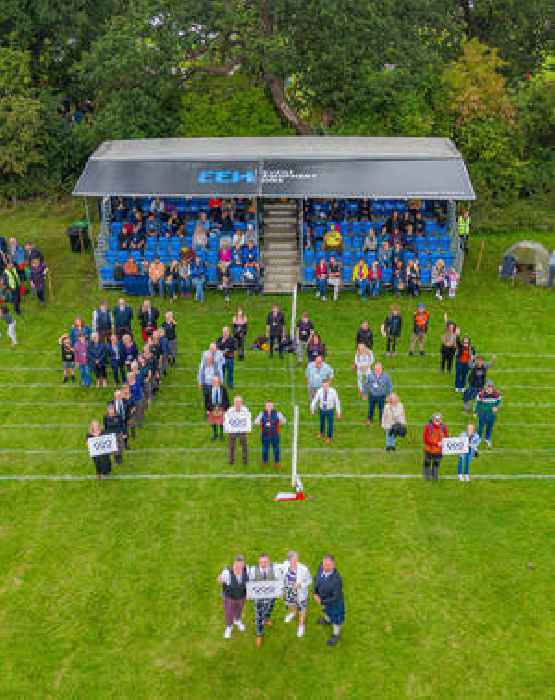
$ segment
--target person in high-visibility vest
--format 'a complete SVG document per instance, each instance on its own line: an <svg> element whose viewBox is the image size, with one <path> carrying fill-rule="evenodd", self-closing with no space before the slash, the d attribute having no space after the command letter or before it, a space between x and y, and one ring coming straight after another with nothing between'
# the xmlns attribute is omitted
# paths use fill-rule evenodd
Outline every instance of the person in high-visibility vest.
<svg viewBox="0 0 555 700"><path fill-rule="evenodd" d="M471 220L469 210L461 210L457 222L457 226L460 244L465 253L468 253L468 246L470 231L470 224Z"/></svg>

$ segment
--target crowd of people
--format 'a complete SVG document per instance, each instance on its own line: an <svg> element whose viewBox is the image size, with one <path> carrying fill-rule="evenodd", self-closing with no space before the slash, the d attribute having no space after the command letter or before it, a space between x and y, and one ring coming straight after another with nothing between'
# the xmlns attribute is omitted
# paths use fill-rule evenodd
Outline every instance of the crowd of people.
<svg viewBox="0 0 555 700"><path fill-rule="evenodd" d="M331 626L333 632L327 641L327 646L335 646L338 642L345 619L345 610L342 578L336 567L335 557L327 553L318 565L316 575L312 579L309 567L299 561L299 554L294 551L289 551L284 562L272 562L266 553L260 554L255 565L248 565L242 555L237 555L231 564L225 567L216 580L221 585L225 619L224 638L231 639L234 627L244 633L246 629L243 619L244 606L247 599L247 586L248 582L263 583L273 582L279 584L275 590L284 602L286 610L284 621L287 625L297 618L297 637L303 637L305 633L305 624L309 600L309 589L312 584L314 601L321 609L322 613L316 624ZM256 641L256 646L261 647L267 629L273 625L272 618L278 596L253 599Z"/></svg>
<svg viewBox="0 0 555 700"><path fill-rule="evenodd" d="M14 237L6 238L0 235L0 320L6 324L7 334L13 348L17 345L16 317L22 315L21 301L27 293L32 292L36 297L40 305L44 305L46 301L46 284L48 271L43 254L32 242L26 241L23 245Z"/></svg>
<svg viewBox="0 0 555 700"><path fill-rule="evenodd" d="M117 450L112 456L116 464L121 464L125 450L130 449L129 439L135 436L137 428L143 425L145 414L158 393L160 386L170 367L175 366L177 359L177 325L172 311L166 311L161 324L159 311L146 299L137 313L140 334L133 334L134 312L124 299L120 299L111 311L104 300L92 313L90 325L77 317L68 331L59 338L64 383L76 382L85 387L90 387L94 378L97 387L107 387L110 374L114 385L113 397L108 403L102 421L91 421L87 438L116 434ZM109 453L93 457L98 479L104 478L112 471L112 457Z"/></svg>

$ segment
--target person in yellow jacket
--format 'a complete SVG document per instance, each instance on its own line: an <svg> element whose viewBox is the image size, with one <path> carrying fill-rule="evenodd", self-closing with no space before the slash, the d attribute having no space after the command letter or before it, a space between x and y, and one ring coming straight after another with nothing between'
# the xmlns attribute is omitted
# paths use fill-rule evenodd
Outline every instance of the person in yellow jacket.
<svg viewBox="0 0 555 700"><path fill-rule="evenodd" d="M343 245L342 236L339 227L335 224L330 224L330 228L326 233L324 237L324 249L327 251L341 251Z"/></svg>
<svg viewBox="0 0 555 700"><path fill-rule="evenodd" d="M468 209L464 209L460 211L459 216L457 220L457 227L459 238L460 245L464 252L468 254L468 247L470 232L470 224L471 220L469 211Z"/></svg>
<svg viewBox="0 0 555 700"><path fill-rule="evenodd" d="M358 263L354 266L353 270L352 279L356 288L358 288L360 297L365 298L368 291L368 266L363 258L361 257Z"/></svg>

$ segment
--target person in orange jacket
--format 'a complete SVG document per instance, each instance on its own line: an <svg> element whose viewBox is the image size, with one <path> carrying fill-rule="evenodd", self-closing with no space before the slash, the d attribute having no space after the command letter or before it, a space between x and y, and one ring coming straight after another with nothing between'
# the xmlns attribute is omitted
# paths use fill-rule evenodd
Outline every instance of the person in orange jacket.
<svg viewBox="0 0 555 700"><path fill-rule="evenodd" d="M441 413L435 413L429 422L425 425L423 433L424 452L423 475L425 480L439 480L439 468L442 456L442 440L449 435L447 427L443 422Z"/></svg>
<svg viewBox="0 0 555 700"><path fill-rule="evenodd" d="M419 304L417 310L414 314L413 327L413 331L411 335L409 346L409 355L414 355L417 342L422 356L425 354L425 342L429 324L430 315L423 304Z"/></svg>

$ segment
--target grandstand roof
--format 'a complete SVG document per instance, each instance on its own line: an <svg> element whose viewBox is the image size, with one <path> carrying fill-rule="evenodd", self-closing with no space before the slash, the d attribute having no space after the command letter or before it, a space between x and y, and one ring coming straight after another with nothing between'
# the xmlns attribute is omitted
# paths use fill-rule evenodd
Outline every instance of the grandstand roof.
<svg viewBox="0 0 555 700"><path fill-rule="evenodd" d="M93 153L75 187L74 194L87 196L122 195L146 196L157 194L167 196L221 194L232 196L350 197L394 198L475 199L474 194L462 156L450 140L441 138L300 136L295 137L214 138L127 140L105 142Z"/></svg>

